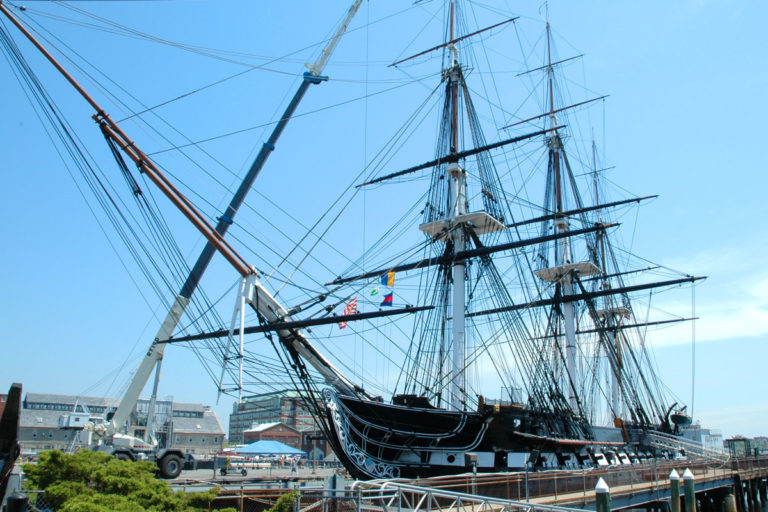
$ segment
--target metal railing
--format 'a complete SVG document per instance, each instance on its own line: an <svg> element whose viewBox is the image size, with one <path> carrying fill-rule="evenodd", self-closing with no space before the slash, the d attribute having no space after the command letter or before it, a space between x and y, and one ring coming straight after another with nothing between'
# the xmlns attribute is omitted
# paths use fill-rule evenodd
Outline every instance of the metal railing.
<svg viewBox="0 0 768 512"><path fill-rule="evenodd" d="M594 501L594 488L601 477L611 489L611 494L617 497L623 494L633 496L640 492L666 494L669 488L669 475L673 469L682 475L688 468L693 474L696 482L714 482L731 480L735 472L747 475L768 472L768 458L749 459L732 459L723 463L655 460L644 464L575 471L551 471L530 473L468 474L406 482L384 480L353 483L351 494L358 504L358 512L562 512L582 509L551 505L542 502L557 501L574 506L581 506Z"/></svg>
<svg viewBox="0 0 768 512"><path fill-rule="evenodd" d="M580 509L518 501L480 495L456 492L390 481L372 481L370 482L354 482L351 493L356 496L359 507L358 512L492 512L584 512Z"/></svg>
<svg viewBox="0 0 768 512"><path fill-rule="evenodd" d="M525 502L526 498L538 502L556 502L582 505L593 501L595 486L601 477L614 493L635 493L639 491L660 491L668 488L670 472L674 469L681 475L688 468L694 475L697 482L730 479L734 471L743 471L760 466L768 466L768 459L755 459L722 463L663 460L653 460L640 464L578 470L559 470L519 473L465 474L409 481L394 481L388 485L409 485L465 495L480 495L518 503ZM356 483L356 487L363 489L383 485L382 481Z"/></svg>

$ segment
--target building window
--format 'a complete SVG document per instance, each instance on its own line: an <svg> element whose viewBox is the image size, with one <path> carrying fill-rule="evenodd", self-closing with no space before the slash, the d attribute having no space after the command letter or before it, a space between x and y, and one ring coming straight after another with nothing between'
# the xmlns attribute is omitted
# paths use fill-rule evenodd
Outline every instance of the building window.
<svg viewBox="0 0 768 512"><path fill-rule="evenodd" d="M218 443L218 437L214 437L214 443Z"/></svg>

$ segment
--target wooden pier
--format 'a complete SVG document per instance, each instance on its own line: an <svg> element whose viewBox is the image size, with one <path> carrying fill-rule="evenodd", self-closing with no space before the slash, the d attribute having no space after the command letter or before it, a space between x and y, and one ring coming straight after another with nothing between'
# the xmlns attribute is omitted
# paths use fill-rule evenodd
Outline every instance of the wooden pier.
<svg viewBox="0 0 768 512"><path fill-rule="evenodd" d="M233 506L238 510L260 512L267 508L282 494L289 491L298 491L300 497L295 511L320 512L568 512L576 510L597 510L595 487L601 478L610 490L610 510L644 509L648 512L756 512L764 510L767 502L768 457L741 459L731 459L724 463L677 461L653 461L642 464L580 470L482 474L468 474L416 480L397 480L359 481L348 487L342 483L335 489L310 488L311 483L295 481L281 489L249 489L240 484L239 489L226 487L214 507ZM673 494L670 476L673 470L680 476L676 505L671 498ZM687 488L693 488L695 501L686 500ZM683 483L686 472L691 480Z"/></svg>

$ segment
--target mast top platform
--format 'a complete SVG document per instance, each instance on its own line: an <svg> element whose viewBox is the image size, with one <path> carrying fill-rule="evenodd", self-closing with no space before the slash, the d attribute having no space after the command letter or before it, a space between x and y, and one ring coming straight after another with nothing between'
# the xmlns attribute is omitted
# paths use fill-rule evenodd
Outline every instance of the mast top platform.
<svg viewBox="0 0 768 512"><path fill-rule="evenodd" d="M546 268L535 272L538 277L547 282L555 282L560 280L567 275L573 272L581 276L587 276L600 274L601 270L597 266L590 262L577 262Z"/></svg>
<svg viewBox="0 0 768 512"><path fill-rule="evenodd" d="M507 229L506 225L495 218L485 211L479 211L441 219L432 222L420 225L419 229L428 234L434 239L445 241L449 238L451 229L460 224L464 224L478 235Z"/></svg>

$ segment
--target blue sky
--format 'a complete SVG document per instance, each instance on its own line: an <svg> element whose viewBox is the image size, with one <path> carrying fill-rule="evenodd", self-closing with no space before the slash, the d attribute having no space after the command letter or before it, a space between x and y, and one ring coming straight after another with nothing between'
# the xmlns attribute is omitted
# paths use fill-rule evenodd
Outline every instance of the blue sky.
<svg viewBox="0 0 768 512"><path fill-rule="evenodd" d="M604 108L591 111L602 158L613 167L609 179L632 195L660 194L658 199L627 220L631 247L651 261L708 278L695 293L695 417L726 434L765 435L768 431L768 404L763 374L768 358L768 273L764 265L768 234L765 224L766 156L763 147L768 70L763 66L768 5L758 1L684 1L676 2L549 2L549 14L560 59L584 53L568 70L594 94L610 94ZM0 77L3 111L0 117L0 153L2 159L0 272L4 359L0 389L19 380L28 392L118 396L165 314L164 301L139 291L102 232L52 147L5 59ZM252 129L204 145L225 166L241 174L268 133L269 125L297 86L303 63L312 60L346 10L349 2L221 2L201 1L164 2L74 2L70 4L144 33L190 46L184 49L62 21L81 17L78 13L44 2L29 2L24 16L39 23L89 62L146 105L155 105L258 64L266 66L162 108L161 113L195 142L242 128ZM440 42L429 17L438 11L437 2L366 1L325 71L332 80L311 89L257 185L266 196L287 202L308 218L324 209L330 168L359 169L375 154L386 131L402 121L385 92L365 102L340 103L401 84L412 69L390 70L386 64ZM652 344L664 379L686 402L691 395L691 325L655 331ZM165 362L160 394L184 401L217 402L215 387L188 350L173 347ZM23 44L22 49L83 137L99 142L88 108ZM478 2L473 13L497 21L504 18L497 10L519 14L528 37L539 38L543 30L538 3ZM159 153L156 157L191 189L206 185L210 177L186 169L187 161L173 154ZM219 260L211 270L210 296L231 303L234 277ZM120 109L103 91L117 89L102 76L97 82L83 82L118 120ZM183 226L177 235L186 258L193 259L201 248L199 237ZM683 315L691 314L691 295L679 295L662 306ZM207 198L191 197L209 213L228 198L220 189ZM169 146L154 134L137 133L150 153ZM371 223L386 208L372 201L361 214ZM502 66L508 74L522 69L518 57L509 57ZM396 98L405 111L420 100L415 94ZM232 400L224 397L216 408L225 423ZM236 178L223 171L215 177L230 187ZM251 228L268 232L262 220L250 218ZM332 104L333 117L321 115ZM107 162L103 172L117 172ZM127 100L136 111L138 100Z"/></svg>

